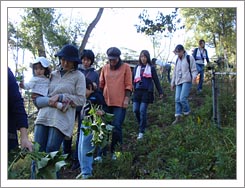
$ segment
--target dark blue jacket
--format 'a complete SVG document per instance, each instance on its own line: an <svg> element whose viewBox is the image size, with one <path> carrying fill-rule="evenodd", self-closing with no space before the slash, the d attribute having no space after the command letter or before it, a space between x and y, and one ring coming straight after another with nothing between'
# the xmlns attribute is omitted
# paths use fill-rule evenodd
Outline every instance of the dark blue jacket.
<svg viewBox="0 0 245 188"><path fill-rule="evenodd" d="M201 57L202 60L206 59L207 63L211 62L209 60L208 53L206 49L204 49L206 55L205 59L204 57ZM192 55L196 61L197 59L198 61L197 55L196 57L197 53L197 52L199 48L195 48Z"/></svg>
<svg viewBox="0 0 245 188"><path fill-rule="evenodd" d="M91 108L91 104L96 105L101 105L103 110L106 111L107 111L107 106L103 95L101 91L97 90L96 90L87 98L86 105L84 107L84 115L88 115L88 113Z"/></svg>
<svg viewBox="0 0 245 188"><path fill-rule="evenodd" d="M97 72L96 72L94 68L90 67L92 68L85 69L81 68L82 69L78 69L83 73L84 73L85 77L91 80L91 81L96 83L98 87L99 85L99 76Z"/></svg>
<svg viewBox="0 0 245 188"><path fill-rule="evenodd" d="M27 115L24 106L23 99L19 91L19 87L15 77L9 67L8 70L8 149L9 151L14 148L18 146L17 130L18 130L23 127L28 128L28 124Z"/></svg>
<svg viewBox="0 0 245 188"><path fill-rule="evenodd" d="M135 83L134 81L133 85L135 90L138 89L145 89L149 91L147 92L153 92L154 90L154 85L155 84L156 87L159 93L159 95L164 93L163 92L159 79L158 80L158 76L156 70L154 66L151 66L151 68L152 78L149 78L141 77L141 82L140 82ZM137 65L134 69L133 76L133 81L136 73L136 71L138 66ZM153 85L153 80L154 82L154 83Z"/></svg>

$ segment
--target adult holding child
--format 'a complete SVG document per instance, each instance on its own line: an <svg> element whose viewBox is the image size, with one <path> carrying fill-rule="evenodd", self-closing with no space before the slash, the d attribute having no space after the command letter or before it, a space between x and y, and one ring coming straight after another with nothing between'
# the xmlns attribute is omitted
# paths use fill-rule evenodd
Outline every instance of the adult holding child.
<svg viewBox="0 0 245 188"><path fill-rule="evenodd" d="M55 56L59 58L60 65L61 65L59 70L56 70L51 73L51 77L48 96L50 97L49 104L55 107L56 102L62 102L67 101L71 105L65 113L55 108L48 106L40 109L35 123L34 136L34 141L40 144L40 151L51 152L59 150L62 143L65 137L71 137L72 135L75 122L75 118L76 106L81 106L85 103L86 97L85 93L86 89L85 77L77 68L80 61L79 57L78 50L75 46L68 44L63 46L63 47Z"/></svg>

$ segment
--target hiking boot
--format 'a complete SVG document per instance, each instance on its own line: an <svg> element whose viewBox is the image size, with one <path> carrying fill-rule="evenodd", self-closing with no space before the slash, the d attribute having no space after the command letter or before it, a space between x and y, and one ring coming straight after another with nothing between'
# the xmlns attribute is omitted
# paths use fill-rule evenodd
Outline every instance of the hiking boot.
<svg viewBox="0 0 245 188"><path fill-rule="evenodd" d="M176 116L175 121L173 121L171 125L174 125L181 122L181 116Z"/></svg>

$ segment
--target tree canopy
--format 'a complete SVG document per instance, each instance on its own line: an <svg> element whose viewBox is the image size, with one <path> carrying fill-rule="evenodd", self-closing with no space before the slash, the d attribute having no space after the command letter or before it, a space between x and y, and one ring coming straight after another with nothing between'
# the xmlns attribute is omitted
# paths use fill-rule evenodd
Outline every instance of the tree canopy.
<svg viewBox="0 0 245 188"><path fill-rule="evenodd" d="M103 8L100 8L98 13L96 17L91 24L87 28L87 24L82 21L81 19L74 22L70 22L69 25L64 24L66 20L62 19L61 14L62 13L58 13L56 9L52 8L24 8L24 15L21 16L22 20L19 25L17 25L11 22L8 23L8 38L9 48L18 50L20 48L24 50L26 49L30 51L34 57L41 56L48 57L52 60L54 58L54 54L65 44L69 43L77 46L81 52L85 47L91 32L98 22L103 12ZM54 68L55 67L55 63L53 63Z"/></svg>
<svg viewBox="0 0 245 188"><path fill-rule="evenodd" d="M204 39L209 47L214 47L216 52L217 56L222 56L230 62L235 62L236 52L236 30L237 26L236 17L236 8L181 8L180 13L185 19L186 32L190 31L194 32L194 38L187 40L187 46L197 46L199 39Z"/></svg>

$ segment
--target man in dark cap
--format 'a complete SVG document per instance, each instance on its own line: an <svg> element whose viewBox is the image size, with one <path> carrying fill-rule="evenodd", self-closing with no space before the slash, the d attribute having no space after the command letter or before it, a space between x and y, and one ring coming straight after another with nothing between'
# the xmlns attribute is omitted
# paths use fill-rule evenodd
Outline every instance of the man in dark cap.
<svg viewBox="0 0 245 188"><path fill-rule="evenodd" d="M122 125L124 121L126 113L126 109L128 106L130 95L132 91L132 75L131 70L128 64L122 62L121 57L120 59L121 52L118 48L112 47L107 50L107 55L109 60L109 64L107 64L102 68L100 76L100 81L99 86L103 93L106 103L108 107L108 112L114 114L114 118L112 124L114 127L112 135L112 141L111 145L112 159L116 159L115 150L115 146L118 144L122 145Z"/></svg>

